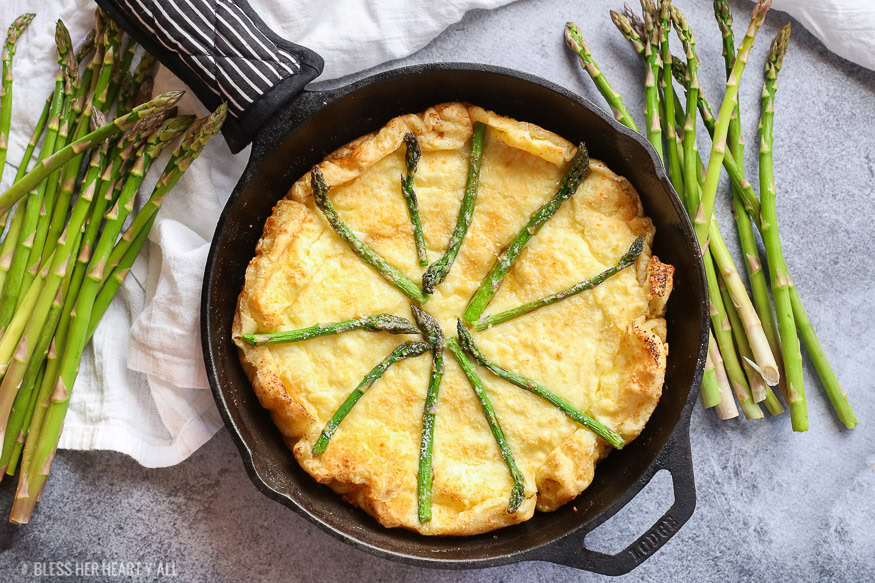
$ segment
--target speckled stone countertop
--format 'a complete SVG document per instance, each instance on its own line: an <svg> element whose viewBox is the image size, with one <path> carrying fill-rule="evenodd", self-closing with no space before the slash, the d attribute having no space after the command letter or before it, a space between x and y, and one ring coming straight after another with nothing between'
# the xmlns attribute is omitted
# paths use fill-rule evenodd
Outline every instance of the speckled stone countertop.
<svg viewBox="0 0 875 583"><path fill-rule="evenodd" d="M834 417L810 362L804 361L811 425L807 434L792 434L789 415L757 422L718 422L713 412L694 409L691 434L699 504L693 517L664 548L622 581L875 581L875 393L872 388L875 359L875 304L872 300L875 247L872 226L875 215L875 74L834 56L796 22L792 42L781 76L775 124L775 156L781 229L791 271L836 372L846 388L861 424L846 432ZM74 562L69 572L108 580L127 575L148 580L167 574L186 581L490 581L593 581L605 578L546 563L519 564L483 570L453 571L424 570L376 558L341 543L282 506L263 497L250 482L228 434L223 430L194 456L176 467L150 471L118 453L61 452L56 458L48 487L32 524L17 528L6 523L15 481L7 479L0 486L0 581L28 580L51 561ZM617 1L524 0L491 12L474 11L414 56L378 68L442 61L474 61L506 66L539 75L603 104L591 83L564 49L561 30L568 19L579 23L600 64L637 119L641 120L643 71L638 59L610 22L607 12ZM661 472L633 502L587 538L589 547L616 553L653 523L671 503L670 476ZM709 2L686 0L680 4L698 34L701 84L712 97L720 94L724 76L719 37ZM772 11L752 53L740 100L748 152L755 152L762 62L770 39L789 17ZM738 28L746 22L751 3L737 0L733 5ZM730 232L731 219L726 195L717 213ZM748 175L756 176L755 154L747 155Z"/></svg>

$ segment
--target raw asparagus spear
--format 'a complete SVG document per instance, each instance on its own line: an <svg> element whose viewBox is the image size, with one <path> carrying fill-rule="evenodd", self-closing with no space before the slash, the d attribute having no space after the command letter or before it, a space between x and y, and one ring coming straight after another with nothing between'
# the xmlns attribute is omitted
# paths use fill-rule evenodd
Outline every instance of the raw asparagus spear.
<svg viewBox="0 0 875 583"><path fill-rule="evenodd" d="M20 204L15 209L6 236L0 249L0 291L3 288L18 242L25 214L25 204ZM17 172L13 182L18 181L26 172L33 153L47 123L53 96L49 96L43 110L26 148ZM8 212L2 215L4 224L10 212Z"/></svg>
<svg viewBox="0 0 875 583"><path fill-rule="evenodd" d="M477 330L481 331L493 326L521 316L540 308L557 302L587 290L592 289L629 266L633 265L642 252L643 246L643 239L639 236L634 241L627 252L621 257L617 264L592 278L578 283L565 290L502 312L477 320L473 327Z"/></svg>
<svg viewBox="0 0 875 583"><path fill-rule="evenodd" d="M112 250L108 260L105 272L108 277L111 268L117 265L138 234L150 224L160 209L166 196L182 176L192 162L198 157L208 141L219 132L227 114L227 107L222 103L210 116L197 120L189 126L180 144L174 151L164 171L155 186L149 199Z"/></svg>
<svg viewBox="0 0 875 583"><path fill-rule="evenodd" d="M41 425L38 433L30 431L25 447L21 473L10 520L20 524L28 522L39 495L46 482L78 371L79 363L88 337L93 309L108 261L106 255L95 253L89 265L87 276L77 297L67 333L59 359L58 374L48 377L48 367L44 382L53 388L41 420ZM207 141L219 131L226 115L226 108L223 104L201 124L192 124L158 181L148 202L131 225L150 224L165 195L175 185L194 159L199 155ZM136 115L137 108L129 115Z"/></svg>
<svg viewBox="0 0 875 583"><path fill-rule="evenodd" d="M748 382L734 347L732 333L729 322L719 289L713 256L707 252L702 256L705 267L711 310L712 327L727 374L743 412L748 419L763 419L762 411L753 399ZM726 249L718 230L712 228L712 251L720 247Z"/></svg>
<svg viewBox="0 0 875 583"><path fill-rule="evenodd" d="M663 160L662 139L662 134L659 116L660 107L657 80L662 63L659 53L659 43L656 24L656 8L654 0L641 0L644 23L644 53L646 64L645 95L645 124L647 137L659 156L660 160Z"/></svg>
<svg viewBox="0 0 875 583"><path fill-rule="evenodd" d="M732 163L737 165L743 179L743 184L732 183L732 199L733 215L751 291L751 297L771 350L776 360L781 376L779 384L786 399L786 377L774 313L769 294L769 286L764 275L749 213L756 214L758 223L760 207L749 183L744 176L744 142L740 118L740 109L737 103L728 127L727 143ZM731 9L727 0L714 0L714 13L722 36L724 64L727 78L731 72L735 56L735 41L732 26L733 21ZM698 98L700 109L709 132L713 133L714 120L707 100L700 90ZM783 408L767 384L764 393L766 405L772 415L783 412ZM735 337L743 358L753 362L754 358L746 338ZM759 375L745 360L744 365L756 399L757 392L753 375ZM734 306L726 303L728 316L733 319ZM737 325L733 322L734 332ZM746 344L748 353L743 349Z"/></svg>
<svg viewBox="0 0 875 583"><path fill-rule="evenodd" d="M439 323L429 314L416 306L411 306L414 317L432 351L432 363L424 407L420 447L417 486L418 516L420 522L424 523L430 521L432 517L431 508L433 472L432 473L435 423L440 385L444 372L443 350L444 336Z"/></svg>
<svg viewBox="0 0 875 583"><path fill-rule="evenodd" d="M615 117L620 122L638 132L638 129L631 115L626 108L619 93L615 91L601 71L594 59L590 49L583 37L578 26L571 22L567 22L565 28L565 39L567 47L573 52L579 56L581 68L585 70L590 76L598 89L610 106Z"/></svg>
<svg viewBox="0 0 875 583"><path fill-rule="evenodd" d="M673 94L671 67L673 62L669 41L672 23L671 18L671 0L662 0L659 5L659 33L662 64L659 79L663 97L662 101L664 117L664 131L666 140L669 178L682 201L685 197L685 187L677 134L675 127L675 116Z"/></svg>
<svg viewBox="0 0 875 583"><path fill-rule="evenodd" d="M79 84L78 62L72 53L72 41L66 27L62 21L58 20L56 26L56 43L58 47L58 63L64 78L63 110L60 120L60 124L53 151L61 150L66 144L74 114L72 103L75 90ZM42 199L37 222L30 244L30 251L27 257L20 289L27 289L41 265L50 219L58 191L61 168L51 174L39 187Z"/></svg>
<svg viewBox="0 0 875 583"><path fill-rule="evenodd" d="M457 217L457 221L453 232L448 242L447 248L443 256L428 267L422 278L423 291L427 294L433 294L435 287L444 280L457 256L472 220L476 202L486 125L480 122L476 122L473 127L472 143L466 183L463 197Z"/></svg>
<svg viewBox="0 0 875 583"><path fill-rule="evenodd" d="M385 259L357 237L342 220L336 212L331 201L327 196L328 188L319 166L312 168L311 175L311 184L316 205L322 212L329 224L334 230L350 247L361 259L373 268L386 280L397 287L400 291L419 304L424 304L428 298L416 283L412 281L398 269L388 263Z"/></svg>
<svg viewBox="0 0 875 583"><path fill-rule="evenodd" d="M540 384L508 370L487 359L477 347L471 334L460 320L456 323L459 343L466 352L479 364L501 378L548 401L574 421L582 425L605 440L617 449L622 449L626 444L622 437L595 419L575 407L569 402Z"/></svg>
<svg viewBox="0 0 875 583"><path fill-rule="evenodd" d="M417 257L420 266L424 267L428 265L427 251L419 212L417 199L414 189L414 179L421 153L417 138L412 132L404 135L404 141L406 145L406 152L405 159L407 176L401 178L401 187L413 228L414 239Z"/></svg>
<svg viewBox="0 0 875 583"><path fill-rule="evenodd" d="M716 389L719 393L717 398L717 402L714 408L719 419L724 420L730 419L738 417L738 411L733 397L733 393L717 343L712 334L709 337L708 356L706 362L706 372L709 361L715 372L715 379ZM700 395L704 406L705 403L706 389L704 376Z"/></svg>
<svg viewBox="0 0 875 583"><path fill-rule="evenodd" d="M25 209L18 240L0 299L0 330L5 332L19 304L19 295L27 289L22 287L27 264L34 245L36 231L47 183L44 179L51 175L54 169L45 172L40 180L20 190L22 196L26 194ZM60 117L63 105L63 87L64 83L63 72L59 69L56 78L55 90L50 110L50 116L36 169L52 158L60 123ZM9 191L23 184L30 172L13 184ZM59 44L59 53L64 48ZM6 212L3 208L0 212Z"/></svg>
<svg viewBox="0 0 875 583"><path fill-rule="evenodd" d="M341 405L328 422L313 446L311 454L315 457L321 456L327 448L332 437L341 423L364 394L386 371L393 364L406 358L423 354L432 347L427 343L419 341L405 343L399 346L388 356L369 372Z"/></svg>
<svg viewBox="0 0 875 583"><path fill-rule="evenodd" d="M525 499L525 480L515 461L511 450L486 392L485 387L476 372L474 363L468 357L456 339L452 338L447 340L447 348L452 351L459 365L472 387L480 403L487 422L499 448L500 453L508 468L513 483L507 511L511 513L515 513Z"/></svg>
<svg viewBox="0 0 875 583"><path fill-rule="evenodd" d="M726 89L715 126L714 138L698 210L694 218L694 226L701 246L705 249L708 239L708 229L710 225L722 165L726 150L726 140L729 123L736 105L739 85L750 51L760 27L770 6L770 0L758 0L752 12L750 24L741 45L738 50L733 67L726 84ZM774 366L769 363L757 361L769 381L772 375L766 370L767 366ZM759 358L759 348L752 342L752 348ZM777 371L775 366L774 382L777 382Z"/></svg>
<svg viewBox="0 0 875 583"><path fill-rule="evenodd" d="M380 314L328 324L318 324L305 328L271 333L247 334L240 336L246 343L252 346L260 346L301 341L326 335L337 334L353 330L384 331L396 334L416 334L420 331L413 323L404 318L388 314Z"/></svg>
<svg viewBox="0 0 875 583"><path fill-rule="evenodd" d="M572 196L589 172L589 156L585 145L581 142L555 195L532 214L527 222L511 241L470 300L463 316L465 322L472 323L478 319L498 289L504 277L529 241L557 211L563 203Z"/></svg>
<svg viewBox="0 0 875 583"><path fill-rule="evenodd" d="M751 364L753 360L753 355L746 337L743 332L743 326L725 284L723 277L718 277L718 283L724 306L741 361L742 366L749 384L754 401L758 403L762 402L769 411L770 415L775 416L785 411L774 393Z"/></svg>
<svg viewBox="0 0 875 583"><path fill-rule="evenodd" d="M8 438L6 431L9 415L27 364L38 352L42 332L51 327L46 325L53 307L63 302L58 293L71 270L73 261L71 255L75 253L85 218L94 196L95 186L106 148L105 144L100 151L94 153L76 209L72 213L70 222L62 237L62 242L52 256L51 269L44 268L40 274L40 278L33 281L27 295L32 296L32 289L36 289L37 299L28 311L24 303L0 343L0 352L4 353L0 361L5 366L9 361L8 353L15 349L12 361L0 387L0 434ZM25 322L25 326L20 325L21 320Z"/></svg>
<svg viewBox="0 0 875 583"><path fill-rule="evenodd" d="M743 192L743 199L750 215L758 217L759 213L759 201L750 184L744 177L742 171L735 162L730 151L726 151L723 163L733 184ZM611 18L618 29L630 43L640 56L644 57L644 46L641 37L637 35L629 22L627 17L611 10ZM672 62L672 74L679 83L684 84L686 76L686 65L674 56ZM674 108L676 112L684 112L684 107L676 93L672 92L671 98L674 102ZM706 127L708 127L708 118L702 108L702 100L700 96L699 103L699 109ZM685 117L676 117L676 124L683 128L685 124ZM711 115L711 126L708 131L713 132L714 117ZM699 92L701 97L701 86Z"/></svg>
<svg viewBox="0 0 875 583"><path fill-rule="evenodd" d="M697 99L699 88L697 72L698 68L698 59L695 49L695 37L681 11L675 7L671 8L671 17L677 34L683 45L687 61L686 74L684 81L687 96L686 115L684 123L683 152L684 161L683 172L684 187L687 194L687 199L692 200L698 196L694 193L698 192L698 178L696 162L699 158L697 149L696 124ZM667 95L666 101L670 100Z"/></svg>
<svg viewBox="0 0 875 583"><path fill-rule="evenodd" d="M739 80L755 37L769 7L770 0L759 0L753 11L750 25L740 48L726 85L726 94L716 123L713 143L710 158L699 201L693 220L700 246L706 251L711 228L711 221L718 182L726 149L726 141L729 122L736 105ZM777 384L780 378L780 372L758 316L737 273L733 274L735 270L728 255L719 254L714 257L720 264L721 271L727 276L727 286L735 301L760 372L765 380L771 385Z"/></svg>
<svg viewBox="0 0 875 583"><path fill-rule="evenodd" d="M74 141L69 145L43 160L4 193L0 195L0 212L4 212L24 195L41 182L51 173L79 154L93 147L110 137L123 131L132 125L139 119L153 115L170 108L181 98L183 91L170 91L160 95L145 104L136 108L126 115L118 118Z"/></svg>
<svg viewBox="0 0 875 583"><path fill-rule="evenodd" d="M774 103L777 86L777 77L789 42L790 24L780 30L771 45L765 68L765 79L762 94L762 113L760 125L760 192L762 235L767 255L771 285L781 342L785 371L787 375L787 399L794 431L808 431L808 419L800 349L789 290L789 276L781 249L776 212L776 198L772 156Z"/></svg>
<svg viewBox="0 0 875 583"><path fill-rule="evenodd" d="M2 58L2 92L0 92L0 179L2 179L8 147L8 140L10 131L12 107L13 61L17 41L27 28L36 14L32 13L27 13L18 17L9 27Z"/></svg>

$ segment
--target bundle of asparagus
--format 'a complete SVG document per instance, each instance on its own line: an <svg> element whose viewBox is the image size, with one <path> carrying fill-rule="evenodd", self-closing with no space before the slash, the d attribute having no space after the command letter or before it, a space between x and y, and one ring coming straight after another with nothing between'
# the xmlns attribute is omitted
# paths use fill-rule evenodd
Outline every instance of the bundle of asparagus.
<svg viewBox="0 0 875 583"><path fill-rule="evenodd" d="M149 100L156 61L144 51L136 67L131 71L139 46L98 8L95 27L75 53L67 29L59 19L56 28L58 71L54 88L31 137L11 186L0 195L0 222L5 233L0 249L0 452L0 478L21 469L10 520L20 524L28 522L48 476L85 347L144 244L164 198L221 127L227 111L223 105L202 120L174 113L182 92L173 90ZM12 64L16 43L35 16L26 13L11 25L3 57L3 91L0 103L0 177L4 168L12 110ZM152 163L179 140L142 210L134 214L136 196ZM30 166L35 149L41 144L37 160Z"/></svg>
<svg viewBox="0 0 875 583"><path fill-rule="evenodd" d="M747 419L762 419L761 402L774 417L785 410L770 387L779 385L795 431L807 431L808 421L799 339L804 343L837 416L849 430L858 423L818 340L787 270L777 224L772 153L773 118L777 79L789 44L790 24L784 26L772 42L766 61L760 127L760 197L744 173L744 141L741 130L738 91L749 54L770 5L770 0L758 0L740 46L736 49L728 0L714 0L714 12L721 35L727 79L723 98L716 119L699 83L695 35L682 12L668 0L641 0L643 19L627 4L623 13L610 11L613 23L645 61L645 134L663 160L671 181L691 217L702 252L711 303L712 332L700 395L704 408L714 407L721 420L738 417L734 396ZM622 100L599 68L578 27L569 21L565 29L566 45L574 52L620 123L639 131ZM751 293L747 290L723 238L713 212L721 173L725 167L732 184L732 208ZM707 164L699 157L696 138L697 112L713 140ZM764 245L769 278L767 283L753 228L758 228ZM673 56L669 44L672 27L682 44L684 59ZM673 80L685 89L686 103L677 96ZM769 295L770 283L774 308Z"/></svg>

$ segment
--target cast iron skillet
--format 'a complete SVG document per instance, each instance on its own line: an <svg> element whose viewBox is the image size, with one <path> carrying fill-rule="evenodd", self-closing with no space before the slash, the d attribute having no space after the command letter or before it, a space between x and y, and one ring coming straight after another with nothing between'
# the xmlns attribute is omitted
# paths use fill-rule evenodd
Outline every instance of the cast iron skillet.
<svg viewBox="0 0 875 583"><path fill-rule="evenodd" d="M201 317L203 351L210 385L225 423L239 449L250 478L265 495L289 507L339 539L380 556L422 566L449 568L487 567L520 561L543 560L613 576L631 571L668 541L691 516L696 502L689 438L690 415L703 370L707 343L708 302L699 249L689 221L654 152L640 135L627 129L591 103L543 79L499 67L450 63L409 67L378 74L348 86L330 91L305 91L284 101L268 90L269 113L264 111L264 100L225 126L229 144L238 151L254 133L251 157L218 222L205 271ZM641 435L630 445L600 463L593 482L578 499L551 513L538 513L527 522L487 534L465 538L427 537L399 529L388 529L311 478L296 463L266 411L260 405L238 361L237 351L231 340L232 319L247 266L268 215L296 179L338 147L385 124L390 118L446 101L466 101L520 120L530 121L575 142L585 140L590 154L633 183L657 229L654 252L665 262L676 266L675 282L667 313L669 353L664 391L657 408ZM674 504L656 523L623 551L613 556L585 548L584 536L627 504L661 468L672 473ZM146 47L187 81L209 107L217 104L216 96L202 86L210 81L192 77L192 68L166 47L181 45L166 34L176 26L151 6L153 22L133 15L125 3L138 0L99 0L106 10ZM234 7L268 38L321 69L321 60L311 52L276 38L245 4L237 0ZM291 83L294 94L307 80L298 79ZM230 0L211 5L221 14ZM211 46L214 55L230 49ZM235 32L219 29L214 38Z"/></svg>

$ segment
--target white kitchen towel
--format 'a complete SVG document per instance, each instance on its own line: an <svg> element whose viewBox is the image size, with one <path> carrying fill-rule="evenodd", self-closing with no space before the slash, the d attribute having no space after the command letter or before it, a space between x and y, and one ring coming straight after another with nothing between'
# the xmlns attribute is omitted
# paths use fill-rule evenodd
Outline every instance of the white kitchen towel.
<svg viewBox="0 0 875 583"><path fill-rule="evenodd" d="M220 137L213 140L165 202L147 245L101 324L84 358L60 446L77 449L107 449L124 452L148 467L173 465L188 457L222 426L206 383L201 354L199 327L200 291L204 264L217 218L248 158L248 151L232 157ZM511 0L249 0L263 19L280 35L314 50L326 59L322 80L343 76L416 51L472 8L494 8ZM1 0L0 23L6 24L25 11L39 14L20 43L16 61L13 126L3 190L7 186L54 78L54 21L62 17L77 42L92 25L94 4L89 0ZM871 0L774 0L774 8L788 11L841 56L875 69L875 2ZM155 92L180 87L180 82L163 68L156 79ZM190 94L179 104L182 112L206 113ZM154 171L147 177L140 194L149 193L157 175ZM154 166L163 167L163 158Z"/></svg>
<svg viewBox="0 0 875 583"><path fill-rule="evenodd" d="M773 0L771 8L786 12L796 19L821 41L829 49L844 58L875 71L875 0Z"/></svg>

